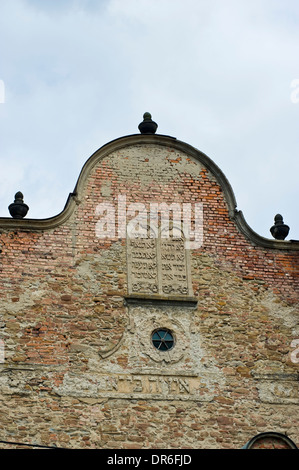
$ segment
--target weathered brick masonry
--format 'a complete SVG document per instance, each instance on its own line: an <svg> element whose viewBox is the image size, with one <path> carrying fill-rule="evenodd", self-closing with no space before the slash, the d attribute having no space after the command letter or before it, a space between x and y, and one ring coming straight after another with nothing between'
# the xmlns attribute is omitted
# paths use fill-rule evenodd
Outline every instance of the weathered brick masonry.
<svg viewBox="0 0 299 470"><path fill-rule="evenodd" d="M5 358L0 371L0 406L1 440L73 448L240 448L259 432L271 431L286 434L299 446L298 415L299 396L298 387L299 356L294 340L299 339L298 310L299 266L299 242L263 238L253 232L237 209L233 193L224 175L208 157L189 145L167 136L140 134L117 139L101 148L88 159L63 211L51 219L33 220L4 217L0 219L0 324ZM128 251L128 241L119 233L123 223L119 215L119 200L127 204L142 203L149 213L151 203L203 204L203 241L201 247L188 250L189 262L175 242L162 260L158 258L149 263L151 245L136 245L140 251ZM99 209L101 202L115 208L115 237L100 239L98 230L103 216ZM151 333L158 328L165 328L172 332L176 343L170 351L157 351L151 341ZM192 293L182 291L186 276L179 273L183 265L166 264L176 249L190 270ZM162 269L162 293L155 293L149 277L149 291L137 280L146 278L145 265L154 280L156 264ZM163 282L168 268L171 281L166 292ZM128 274L131 268L137 269L135 274ZM13 447L2 443L1 447Z"/></svg>

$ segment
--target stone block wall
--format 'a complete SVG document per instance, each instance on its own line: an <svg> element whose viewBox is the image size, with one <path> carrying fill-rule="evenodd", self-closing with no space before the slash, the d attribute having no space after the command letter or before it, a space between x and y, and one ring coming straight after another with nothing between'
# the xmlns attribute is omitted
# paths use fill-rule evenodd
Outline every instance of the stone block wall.
<svg viewBox="0 0 299 470"><path fill-rule="evenodd" d="M257 433L271 431L286 434L298 445L299 392L298 388L299 338L298 313L299 261L299 242L262 239L248 228L242 214L237 211L233 193L223 174L208 157L188 145L166 136L133 135L114 141L98 150L86 163L64 210L56 217L41 220L0 218L0 331L4 352L0 370L0 416L3 441L73 448L240 448ZM202 209L201 245L184 251L171 241L167 251L153 251L153 255L139 244L133 253L123 228L138 214L149 215L154 203L192 208L192 228L198 228L193 209L197 206ZM174 336L174 347L168 351L156 351L150 337L157 328L167 328ZM3 442L0 447L13 447Z"/></svg>

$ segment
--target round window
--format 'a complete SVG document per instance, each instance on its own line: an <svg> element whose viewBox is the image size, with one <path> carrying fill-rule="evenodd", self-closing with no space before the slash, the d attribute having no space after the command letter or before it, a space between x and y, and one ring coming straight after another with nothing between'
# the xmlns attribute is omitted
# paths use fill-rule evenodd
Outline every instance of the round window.
<svg viewBox="0 0 299 470"><path fill-rule="evenodd" d="M174 344L174 338L170 330L163 328L164 329L159 329L155 330L152 334L152 341L153 345L157 350L162 351L167 351L173 348Z"/></svg>

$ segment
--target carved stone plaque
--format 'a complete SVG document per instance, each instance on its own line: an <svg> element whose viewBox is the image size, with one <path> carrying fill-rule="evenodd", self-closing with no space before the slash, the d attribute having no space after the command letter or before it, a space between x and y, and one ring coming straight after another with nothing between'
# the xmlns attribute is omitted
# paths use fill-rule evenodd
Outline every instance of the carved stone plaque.
<svg viewBox="0 0 299 470"><path fill-rule="evenodd" d="M163 237L163 233L159 232L158 236L151 238L147 238L127 237L127 244L128 282L128 295L136 295L157 296L166 298L169 297L189 297L193 296L189 258L189 253L185 246L185 240L183 236L177 237Z"/></svg>

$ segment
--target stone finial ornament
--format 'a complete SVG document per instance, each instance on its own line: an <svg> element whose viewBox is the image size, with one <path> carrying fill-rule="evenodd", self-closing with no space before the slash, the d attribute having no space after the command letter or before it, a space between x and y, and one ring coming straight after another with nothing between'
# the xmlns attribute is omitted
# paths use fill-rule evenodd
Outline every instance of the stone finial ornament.
<svg viewBox="0 0 299 470"><path fill-rule="evenodd" d="M274 219L274 224L270 229L270 231L273 237L278 240L284 240L287 236L289 232L290 228L286 225L284 224L282 215L278 214L277 214Z"/></svg>
<svg viewBox="0 0 299 470"><path fill-rule="evenodd" d="M26 215L29 209L28 205L25 204L23 200L23 195L20 191L15 194L15 199L13 203L9 205L8 209L12 217L16 219L23 219Z"/></svg>
<svg viewBox="0 0 299 470"><path fill-rule="evenodd" d="M139 124L138 128L141 134L155 134L156 131L158 127L157 122L156 124L153 120L152 122L152 117L150 113L149 112L145 112L143 116L143 121Z"/></svg>

